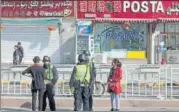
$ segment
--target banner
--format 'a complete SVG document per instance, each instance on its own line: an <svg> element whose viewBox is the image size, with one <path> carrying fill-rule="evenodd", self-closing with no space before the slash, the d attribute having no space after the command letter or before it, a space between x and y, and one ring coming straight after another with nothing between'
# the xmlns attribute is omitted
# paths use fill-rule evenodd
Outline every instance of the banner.
<svg viewBox="0 0 179 112"><path fill-rule="evenodd" d="M105 18L125 18L148 19L167 18L179 18L179 2L176 0L171 1L163 0L155 0L157 1L149 0L143 1L141 0L135 1L109 0L102 1L100 0L93 0L89 1L85 0L87 1L77 1L77 18L80 19L86 19Z"/></svg>
<svg viewBox="0 0 179 112"><path fill-rule="evenodd" d="M37 1L31 0L26 0L22 1L18 0L15 1L11 0L2 0L1 3L1 17L8 18L33 18L56 17L74 17L74 1L69 1L51 0L35 0Z"/></svg>

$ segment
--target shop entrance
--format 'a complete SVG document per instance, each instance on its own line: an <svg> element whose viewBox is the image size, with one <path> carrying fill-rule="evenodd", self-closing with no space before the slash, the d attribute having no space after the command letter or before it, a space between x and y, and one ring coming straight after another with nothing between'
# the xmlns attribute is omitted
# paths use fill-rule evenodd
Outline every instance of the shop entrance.
<svg viewBox="0 0 179 112"><path fill-rule="evenodd" d="M158 35L157 35L155 39L155 49L154 53L155 57L155 64L178 64L179 62L179 33L162 33Z"/></svg>

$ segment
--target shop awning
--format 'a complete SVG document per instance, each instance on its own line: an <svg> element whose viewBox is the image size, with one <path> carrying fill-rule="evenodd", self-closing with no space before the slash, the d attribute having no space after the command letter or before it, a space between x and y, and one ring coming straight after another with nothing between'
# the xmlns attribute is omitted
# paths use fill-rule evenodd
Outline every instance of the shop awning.
<svg viewBox="0 0 179 112"><path fill-rule="evenodd" d="M157 19L164 23L171 22L179 22L179 18L161 18Z"/></svg>
<svg viewBox="0 0 179 112"><path fill-rule="evenodd" d="M97 18L93 21L100 22L127 22L140 23L150 23L156 21L156 19L140 19L134 18L136 19L132 18Z"/></svg>

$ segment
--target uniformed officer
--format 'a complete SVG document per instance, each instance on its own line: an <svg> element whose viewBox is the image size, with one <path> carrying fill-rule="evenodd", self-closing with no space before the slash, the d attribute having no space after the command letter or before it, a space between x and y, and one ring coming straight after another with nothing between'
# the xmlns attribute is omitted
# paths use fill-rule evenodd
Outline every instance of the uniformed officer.
<svg viewBox="0 0 179 112"><path fill-rule="evenodd" d="M94 79L93 77L94 80L92 82L92 86L90 88L90 92L89 96L90 94L89 99L89 107L90 111L93 111L93 97L94 85L96 77L96 69L94 64L93 59L92 59L89 51L83 51L83 55L84 53L87 57L87 60L90 65L91 69L92 68L93 73L94 77L93 75Z"/></svg>
<svg viewBox="0 0 179 112"><path fill-rule="evenodd" d="M50 63L50 57L46 56L43 57L43 61L44 65L43 66L45 69L46 77L45 75L46 90L44 93L43 102L43 109L41 110L45 111L47 103L46 102L46 98L48 97L50 109L52 111L56 111L56 106L54 96L55 95L54 86L56 83L58 79L58 74L57 70L54 65Z"/></svg>
<svg viewBox="0 0 179 112"><path fill-rule="evenodd" d="M79 62L77 64L74 68L71 76L70 83L70 87L74 87L74 111L80 111L81 109L82 101L83 103L83 111L89 111L89 94L90 90L89 88L91 87L93 78L93 74L92 69L89 64L87 60L87 58L85 54L80 54L78 58Z"/></svg>

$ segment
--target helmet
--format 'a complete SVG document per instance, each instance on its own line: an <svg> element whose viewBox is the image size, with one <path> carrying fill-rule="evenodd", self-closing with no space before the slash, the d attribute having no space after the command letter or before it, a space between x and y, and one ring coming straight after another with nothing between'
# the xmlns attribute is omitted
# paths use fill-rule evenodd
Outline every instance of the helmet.
<svg viewBox="0 0 179 112"><path fill-rule="evenodd" d="M81 62L82 61L86 61L87 59L86 55L85 54L81 54L78 56L78 60Z"/></svg>
<svg viewBox="0 0 179 112"><path fill-rule="evenodd" d="M19 45L21 45L21 42L16 43Z"/></svg>
<svg viewBox="0 0 179 112"><path fill-rule="evenodd" d="M83 54L87 54L85 55L90 56L90 52L87 50L83 51Z"/></svg>
<svg viewBox="0 0 179 112"><path fill-rule="evenodd" d="M39 56L35 56L33 59L33 63L34 61L35 63L40 61L41 60Z"/></svg>
<svg viewBox="0 0 179 112"><path fill-rule="evenodd" d="M43 59L43 63L45 61L49 61L50 63L50 57L48 56L44 56Z"/></svg>

